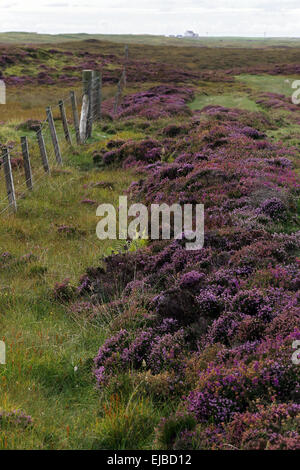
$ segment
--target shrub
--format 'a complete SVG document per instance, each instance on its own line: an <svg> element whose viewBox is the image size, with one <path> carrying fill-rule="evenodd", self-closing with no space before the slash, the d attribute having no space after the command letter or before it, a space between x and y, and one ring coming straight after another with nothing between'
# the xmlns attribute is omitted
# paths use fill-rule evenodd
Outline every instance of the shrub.
<svg viewBox="0 0 300 470"><path fill-rule="evenodd" d="M163 450L170 450L174 449L174 445L178 436L184 431L190 431L194 429L196 425L196 421L193 415L186 413L178 413L167 418L163 418L160 422L155 431L155 448Z"/></svg>
<svg viewBox="0 0 300 470"><path fill-rule="evenodd" d="M95 366L94 374L99 388L107 384L113 376L122 371L133 369L139 370L145 367L147 370L151 370L152 374L157 374L164 370L175 370L178 376L183 375L184 365L183 361L185 343L183 330L176 331L177 323L170 319L166 319L159 326L140 329L133 333L129 333L126 329L121 330L115 335L108 338L100 348L97 355L94 360Z"/></svg>
<svg viewBox="0 0 300 470"><path fill-rule="evenodd" d="M52 294L54 300L61 302L68 302L74 298L76 292L76 288L70 284L70 279L66 279L59 283L56 283L53 289Z"/></svg>
<svg viewBox="0 0 300 470"><path fill-rule="evenodd" d="M270 216L274 220L278 219L283 218L286 214L287 209L284 203L279 199L275 197L266 200L262 203L261 207L261 211L266 214Z"/></svg>
<svg viewBox="0 0 300 470"><path fill-rule="evenodd" d="M235 415L233 420L229 424L225 426L223 439L224 445L229 444L235 448L242 450L300 450L300 405L296 404L273 404L269 407L259 406L256 413L247 412Z"/></svg>
<svg viewBox="0 0 300 470"><path fill-rule="evenodd" d="M232 359L227 358L223 363L212 362L205 371L200 371L198 386L187 396L187 409L194 414L200 423L205 422L210 416L214 423L226 422L233 418L233 412L244 412L251 406L255 407L256 400L267 402L276 401L283 403L294 399L299 396L299 367L292 364L290 352L292 337L299 336L299 332L295 332L283 341L280 337L276 341L264 340L261 344L257 342L245 344L240 349L232 348Z"/></svg>
<svg viewBox="0 0 300 470"><path fill-rule="evenodd" d="M201 313L206 316L210 318L214 318L220 314L224 307L224 303L221 297L215 294L212 288L206 289L201 291L199 295L196 296L196 300L199 307Z"/></svg>
<svg viewBox="0 0 300 470"><path fill-rule="evenodd" d="M188 405L187 410L195 416L198 422L204 423L210 421L214 423L222 423L230 420L233 416L235 412L239 411L238 403L230 398L220 396L216 396L208 390L204 391L196 390L190 393L188 397Z"/></svg>

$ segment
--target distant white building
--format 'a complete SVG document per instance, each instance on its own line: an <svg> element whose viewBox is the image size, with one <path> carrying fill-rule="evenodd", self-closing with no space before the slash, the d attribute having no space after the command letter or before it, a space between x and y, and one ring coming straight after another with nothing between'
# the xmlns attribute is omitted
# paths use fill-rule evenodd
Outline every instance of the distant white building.
<svg viewBox="0 0 300 470"><path fill-rule="evenodd" d="M200 35L196 33L191 30L189 30L185 32L184 37L191 38L198 38L199 36Z"/></svg>

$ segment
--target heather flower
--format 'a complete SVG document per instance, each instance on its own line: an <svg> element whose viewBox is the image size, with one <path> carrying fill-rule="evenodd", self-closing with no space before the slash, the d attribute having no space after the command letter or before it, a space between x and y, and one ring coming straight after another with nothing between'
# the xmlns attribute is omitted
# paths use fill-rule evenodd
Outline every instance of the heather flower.
<svg viewBox="0 0 300 470"><path fill-rule="evenodd" d="M154 328L150 327L143 330L138 330L135 335L124 329L107 339L100 348L98 354L94 360L96 366L94 373L99 387L107 384L111 377L122 370L128 370L132 368L139 370L145 367L154 374L157 374L164 370L176 370L178 376L179 370L183 370L183 352L185 344L184 332L181 330L176 331L177 327L177 323L172 319L165 319L161 324Z"/></svg>
<svg viewBox="0 0 300 470"><path fill-rule="evenodd" d="M30 427L33 423L31 416L27 415L23 411L19 410L14 410L10 411L2 410L0 408L0 431L9 427L16 427L25 428L23 429Z"/></svg>
<svg viewBox="0 0 300 470"><path fill-rule="evenodd" d="M285 214L287 209L283 202L279 199L275 197L270 199L265 200L261 206L261 211L268 215L273 219L278 219L284 217Z"/></svg>
<svg viewBox="0 0 300 470"><path fill-rule="evenodd" d="M6 251L0 254L0 265L3 266L7 265L13 258L13 256L10 252Z"/></svg>
<svg viewBox="0 0 300 470"><path fill-rule="evenodd" d="M202 391L192 391L187 398L188 403L187 408L188 412L189 412L195 416L198 422L204 422L211 421L217 424L222 423L229 420L233 417L235 412L239 411L238 404L232 399L220 396L216 396L208 391L200 392Z"/></svg>
<svg viewBox="0 0 300 470"><path fill-rule="evenodd" d="M291 169L293 168L293 164L291 160L287 158L283 157L277 157L279 158L275 158L267 159L267 162L271 165L279 167Z"/></svg>
<svg viewBox="0 0 300 470"><path fill-rule="evenodd" d="M98 386L100 387L107 383L109 379L112 374L114 369L117 369L121 362L120 357L121 351L128 345L129 341L129 333L125 330L120 330L119 333L107 339L104 343L100 348L97 355L94 359L95 367L94 374L96 378Z"/></svg>
<svg viewBox="0 0 300 470"><path fill-rule="evenodd" d="M222 298L215 294L215 293L210 287L209 289L205 289L201 291L199 295L196 296L196 301L202 314L207 317L214 318L220 314L224 307L224 304Z"/></svg>
<svg viewBox="0 0 300 470"><path fill-rule="evenodd" d="M232 302L232 306L235 311L239 311L247 315L257 315L264 304L266 304L267 299L265 297L265 293L258 289L254 289L249 291L245 290L240 292L233 297Z"/></svg>
<svg viewBox="0 0 300 470"><path fill-rule="evenodd" d="M208 344L222 343L226 345L230 345L238 329L240 323L244 316L243 314L239 314L230 312L224 312L220 317L215 320L209 328L207 333L206 340Z"/></svg>
<svg viewBox="0 0 300 470"><path fill-rule="evenodd" d="M225 427L223 433L223 442L231 445L241 450L261 450L265 449L272 450L300 450L300 428L299 424L300 412L300 405L296 404L273 404L269 407L259 406L257 413L252 413L248 411L242 414L236 414L232 422Z"/></svg>
<svg viewBox="0 0 300 470"><path fill-rule="evenodd" d="M181 369L183 364L183 353L185 342L184 334L184 330L181 329L174 333L168 333L162 336L157 336L153 338L148 359L147 358L146 363L153 373L158 373L162 370L167 369L177 368L177 374L179 374L179 369Z"/></svg>
<svg viewBox="0 0 300 470"><path fill-rule="evenodd" d="M57 283L56 283L53 289L52 295L55 300L61 302L68 302L75 297L76 288L70 284L70 280L71 279L67 278L62 281L63 282Z"/></svg>
<svg viewBox="0 0 300 470"><path fill-rule="evenodd" d="M91 317L95 315L97 311L97 307L95 305L88 301L78 301L69 305L69 311L71 314L80 315L85 315Z"/></svg>
<svg viewBox="0 0 300 470"><path fill-rule="evenodd" d="M196 271L191 271L186 273L184 273L179 282L179 287L183 289L194 289L198 287L196 286L200 287L201 283L205 279L205 275Z"/></svg>
<svg viewBox="0 0 300 470"><path fill-rule="evenodd" d="M126 286L123 292L123 293L125 297L133 293L143 292L143 291L145 287L145 281L143 280L136 280L129 282Z"/></svg>
<svg viewBox="0 0 300 470"><path fill-rule="evenodd" d="M193 425L176 429L167 444L168 448L226 448L226 444L238 448L298 448L299 430L291 421L298 416L289 406L300 398L299 367L291 362L292 340L300 338L298 254L300 246L300 233L284 233L291 230L296 219L296 197L299 191L299 178L293 170L293 163L298 157L297 149L268 140L266 131L276 124L263 114L211 105L190 116L186 104L193 95L192 90L167 84L125 96L118 113L116 125L157 131L154 137L109 143L96 150L100 160L126 167L133 167L137 177L128 190L131 198L149 205L155 203L204 203L206 211L204 248L193 252L185 251L186 235L177 240L150 240L146 247L136 252L120 253L104 259L105 267L90 269L80 281L78 293L104 303L103 308L111 309L117 320L112 324L123 328L103 342L95 361L95 376L99 387L118 382L119 375L131 371L135 380L143 381L138 391L149 393L157 399L179 393L186 393L178 405L193 419ZM287 97L263 93L260 104L292 111ZM156 123L150 120L169 118L178 114L184 117L184 124L167 120ZM112 100L104 103L105 112L111 112ZM130 314L120 307L126 302L130 307ZM282 226L287 219L291 222L287 228ZM279 415L285 416L288 426L283 419L276 420Z"/></svg>
<svg viewBox="0 0 300 470"><path fill-rule="evenodd" d="M254 404L257 399L269 401L276 400L282 403L296 399L300 394L299 381L299 368L291 363L290 352L291 337L285 340L278 338L277 341L266 340L260 343L249 343L246 348L239 349L233 348L229 357L224 350L218 358L219 363L211 363L206 370L199 373L198 385L195 390L191 392L188 398L188 408L194 412L199 422L206 419L210 411L217 420L229 420L233 417L232 413L238 411L243 412L247 410L250 404Z"/></svg>
<svg viewBox="0 0 300 470"><path fill-rule="evenodd" d="M114 150L104 153L103 157L103 163L107 165L112 163L117 160L119 156L119 152Z"/></svg>
<svg viewBox="0 0 300 470"><path fill-rule="evenodd" d="M248 126L245 127L241 129L241 133L253 139L258 139L264 137L264 134L258 131L258 130Z"/></svg>

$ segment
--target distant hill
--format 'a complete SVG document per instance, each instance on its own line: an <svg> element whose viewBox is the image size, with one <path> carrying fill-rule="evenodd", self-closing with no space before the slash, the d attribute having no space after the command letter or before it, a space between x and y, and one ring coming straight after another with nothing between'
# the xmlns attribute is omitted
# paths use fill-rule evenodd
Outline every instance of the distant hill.
<svg viewBox="0 0 300 470"><path fill-rule="evenodd" d="M119 43L138 44L157 45L184 46L207 47L251 47L255 48L268 47L291 47L300 46L300 38L255 38L233 37L199 37L198 39L169 37L152 35L131 35L133 34L121 35L91 34L84 33L64 34L40 34L32 32L6 32L0 34L0 43L9 44L15 44L19 43L26 44L32 44L59 43L72 41L93 40L109 41Z"/></svg>

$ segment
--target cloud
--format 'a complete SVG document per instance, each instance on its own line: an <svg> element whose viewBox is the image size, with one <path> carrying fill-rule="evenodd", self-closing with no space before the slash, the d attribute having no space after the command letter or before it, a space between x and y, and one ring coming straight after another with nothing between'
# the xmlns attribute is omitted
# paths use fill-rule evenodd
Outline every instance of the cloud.
<svg viewBox="0 0 300 470"><path fill-rule="evenodd" d="M17 4L18 3L3 4L3 6L0 2L0 9L9 9L14 8Z"/></svg>
<svg viewBox="0 0 300 470"><path fill-rule="evenodd" d="M45 33L72 32L83 31L89 33L123 34L127 33L180 34L190 28L204 36L207 32L211 35L244 35L262 36L265 30L269 36L299 36L300 8L299 0L242 0L177 0L83 0L83 4L78 0L40 0L37 4L36 0L16 0L12 5L6 0L0 0L1 19L0 30L25 30L30 31L34 30Z"/></svg>
<svg viewBox="0 0 300 470"><path fill-rule="evenodd" d="M69 5L69 3L50 3L52 4L48 4L44 5L47 7L54 8L59 8L68 7Z"/></svg>

